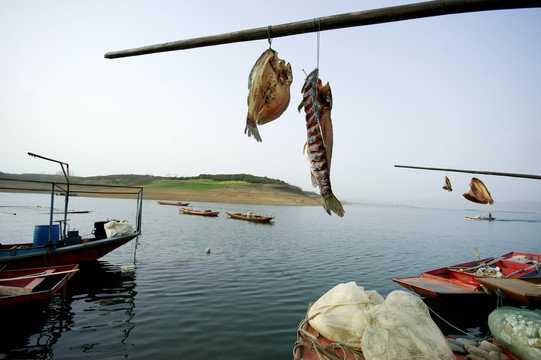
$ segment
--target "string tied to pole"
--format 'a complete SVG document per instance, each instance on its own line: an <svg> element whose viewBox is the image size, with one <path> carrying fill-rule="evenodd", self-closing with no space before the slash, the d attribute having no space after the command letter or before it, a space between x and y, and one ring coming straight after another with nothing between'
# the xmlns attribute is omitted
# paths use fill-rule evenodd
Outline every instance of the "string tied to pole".
<svg viewBox="0 0 541 360"><path fill-rule="evenodd" d="M316 18L314 18L313 21L314 30L316 33L317 45L316 64L316 68L319 69L320 49L320 43L321 23L321 19L319 18L317 18L317 28L316 25Z"/></svg>
<svg viewBox="0 0 541 360"><path fill-rule="evenodd" d="M268 37L269 49L271 49L272 43L271 29L271 25L268 25Z"/></svg>

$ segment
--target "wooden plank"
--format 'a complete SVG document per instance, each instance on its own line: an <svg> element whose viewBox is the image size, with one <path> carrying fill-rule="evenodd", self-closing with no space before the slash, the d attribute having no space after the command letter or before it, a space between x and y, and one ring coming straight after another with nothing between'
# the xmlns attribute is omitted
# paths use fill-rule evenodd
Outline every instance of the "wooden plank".
<svg viewBox="0 0 541 360"><path fill-rule="evenodd" d="M335 15L276 25L272 25L228 33L176 41L130 49L105 53L104 57L110 59L179 50L239 42L258 40L281 37L313 32L377 24L444 15L481 11L524 8L541 7L541 0L437 0L431 1L356 12Z"/></svg>
<svg viewBox="0 0 541 360"><path fill-rule="evenodd" d="M32 289L23 288L23 287L8 286L0 285L0 295L8 296L13 295L23 295L28 294L32 292Z"/></svg>

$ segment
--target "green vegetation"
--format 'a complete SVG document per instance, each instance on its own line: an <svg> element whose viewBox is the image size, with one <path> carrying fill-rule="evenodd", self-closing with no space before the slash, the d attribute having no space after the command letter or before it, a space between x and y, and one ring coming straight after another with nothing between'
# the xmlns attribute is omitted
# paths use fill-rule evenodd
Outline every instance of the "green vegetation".
<svg viewBox="0 0 541 360"><path fill-rule="evenodd" d="M160 179L154 181L150 184L143 186L146 188L170 189L191 190L206 190L229 187L230 185L235 184L242 183L247 184L247 182L239 181L216 181L209 179L193 179L181 180Z"/></svg>
<svg viewBox="0 0 541 360"><path fill-rule="evenodd" d="M220 188L225 188L235 184L268 184L277 186L287 191L294 193L302 192L301 188L290 185L281 180L262 177L246 174L202 174L192 177L163 177L148 175L139 175L129 174L127 175L114 175L83 177L71 176L69 181L73 184L121 185L126 186L133 186L158 189L206 190ZM9 174L0 172L0 178L21 179L45 181L52 181L62 183L66 181L63 175L31 174Z"/></svg>

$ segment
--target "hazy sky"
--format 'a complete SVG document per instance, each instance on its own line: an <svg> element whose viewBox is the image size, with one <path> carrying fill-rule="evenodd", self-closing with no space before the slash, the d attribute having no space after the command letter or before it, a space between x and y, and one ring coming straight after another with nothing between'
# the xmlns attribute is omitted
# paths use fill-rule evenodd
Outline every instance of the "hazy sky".
<svg viewBox="0 0 541 360"><path fill-rule="evenodd" d="M263 143L258 143L244 134L248 75L257 58L268 48L268 41L262 40L110 60L103 57L106 52L345 13L410 3L396 0L350 1L155 1L46 1L4 0L0 2L0 89L2 130L0 134L0 171L12 173L57 173L58 165L27 156L27 151L68 162L73 175L146 174L169 176L193 176L202 173L246 173L280 179L312 191L308 162L301 152L307 136L304 115L297 112L305 75L316 67L316 33L273 39L272 46L293 68L290 106L280 118L259 128ZM320 32L320 78L330 82L333 95L334 146L331 179L334 192L340 200L373 200L407 202L427 199L435 205L451 198L475 205L462 198L472 174L447 173L455 190L451 194L441 189L445 173L394 168L396 164L534 174L541 174L541 9L520 9L452 15ZM541 200L541 181L480 175L496 202L508 200Z"/></svg>

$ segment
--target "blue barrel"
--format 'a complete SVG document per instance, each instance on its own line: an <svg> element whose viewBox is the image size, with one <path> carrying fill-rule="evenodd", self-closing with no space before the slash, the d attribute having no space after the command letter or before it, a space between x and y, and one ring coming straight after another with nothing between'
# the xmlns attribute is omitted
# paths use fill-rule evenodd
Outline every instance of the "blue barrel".
<svg viewBox="0 0 541 360"><path fill-rule="evenodd" d="M34 230L34 234L33 245L35 247L46 245L49 239L49 233L50 225L36 225ZM52 239L55 246L58 246L59 241L60 225L58 224L52 224Z"/></svg>

